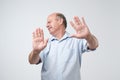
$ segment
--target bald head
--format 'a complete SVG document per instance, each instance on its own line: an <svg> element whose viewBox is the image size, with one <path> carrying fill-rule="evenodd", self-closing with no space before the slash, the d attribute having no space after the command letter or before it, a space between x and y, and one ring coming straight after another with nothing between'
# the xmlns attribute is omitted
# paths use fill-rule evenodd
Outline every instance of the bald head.
<svg viewBox="0 0 120 80"><path fill-rule="evenodd" d="M53 13L51 14L47 17L51 16L55 16L59 18L63 19L63 23L65 28L67 27L67 23L66 18L62 13Z"/></svg>

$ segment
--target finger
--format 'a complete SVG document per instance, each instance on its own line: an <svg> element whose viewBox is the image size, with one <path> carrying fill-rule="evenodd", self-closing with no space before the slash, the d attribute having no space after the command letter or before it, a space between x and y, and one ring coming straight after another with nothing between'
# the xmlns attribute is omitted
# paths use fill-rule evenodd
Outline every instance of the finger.
<svg viewBox="0 0 120 80"><path fill-rule="evenodd" d="M82 18L83 25L87 25L86 24L84 17L82 17Z"/></svg>
<svg viewBox="0 0 120 80"><path fill-rule="evenodd" d="M41 37L41 28L39 28L38 31L38 36Z"/></svg>
<svg viewBox="0 0 120 80"><path fill-rule="evenodd" d="M44 42L46 46L48 42L48 39L45 39Z"/></svg>
<svg viewBox="0 0 120 80"><path fill-rule="evenodd" d="M76 29L75 25L71 20L70 22L71 26L75 29Z"/></svg>
<svg viewBox="0 0 120 80"><path fill-rule="evenodd" d="M44 39L44 33L42 29L41 28L41 33L40 31L41 36L40 36L43 41Z"/></svg>
<svg viewBox="0 0 120 80"><path fill-rule="evenodd" d="M33 40L35 37L35 32L33 32L32 34Z"/></svg>
<svg viewBox="0 0 120 80"><path fill-rule="evenodd" d="M80 25L82 24L81 21L78 16L75 16L74 18L75 24Z"/></svg>
<svg viewBox="0 0 120 80"><path fill-rule="evenodd" d="M81 39L84 37L80 34L78 36L77 32L76 34L72 34L69 36L76 38L80 38L78 39L82 38Z"/></svg>
<svg viewBox="0 0 120 80"><path fill-rule="evenodd" d="M35 37L38 37L38 27L35 32Z"/></svg>
<svg viewBox="0 0 120 80"><path fill-rule="evenodd" d="M69 36L77 38L76 34L72 34Z"/></svg>
<svg viewBox="0 0 120 80"><path fill-rule="evenodd" d="M36 37L40 37L41 36L41 32L40 34L41 31L40 28L37 28L36 31Z"/></svg>

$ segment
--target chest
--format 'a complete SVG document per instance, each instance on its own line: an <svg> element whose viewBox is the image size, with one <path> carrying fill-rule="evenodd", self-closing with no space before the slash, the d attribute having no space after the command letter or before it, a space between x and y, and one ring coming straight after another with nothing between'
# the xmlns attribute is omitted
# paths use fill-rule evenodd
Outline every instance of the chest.
<svg viewBox="0 0 120 80"><path fill-rule="evenodd" d="M57 41L51 42L50 46L49 47L49 52L47 56L47 60L48 60L55 63L62 63L75 62L77 59L78 61L79 55L79 50L78 43L76 43L71 40L71 42L69 39L69 43L66 39L66 41L62 41L62 42Z"/></svg>

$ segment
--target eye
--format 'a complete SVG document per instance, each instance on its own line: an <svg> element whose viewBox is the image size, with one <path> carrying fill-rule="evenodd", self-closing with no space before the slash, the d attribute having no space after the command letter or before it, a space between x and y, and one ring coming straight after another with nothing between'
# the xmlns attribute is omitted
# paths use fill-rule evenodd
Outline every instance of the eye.
<svg viewBox="0 0 120 80"><path fill-rule="evenodd" d="M50 21L47 22L48 24L52 22Z"/></svg>

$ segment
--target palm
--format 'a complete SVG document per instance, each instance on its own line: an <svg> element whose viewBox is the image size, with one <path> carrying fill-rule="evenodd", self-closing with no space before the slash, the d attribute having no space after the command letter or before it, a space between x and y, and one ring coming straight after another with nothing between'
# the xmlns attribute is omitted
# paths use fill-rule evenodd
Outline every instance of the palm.
<svg viewBox="0 0 120 80"><path fill-rule="evenodd" d="M33 32L33 48L34 50L39 52L45 48L47 44L47 40L44 40L44 37L43 30L39 28L40 29L36 29L36 32Z"/></svg>
<svg viewBox="0 0 120 80"><path fill-rule="evenodd" d="M84 19L83 17L81 22L80 19L78 17L74 17L74 23L71 21L70 23L75 30L77 32L71 36L73 37L80 38L85 38L86 40L87 36L91 33L90 32L84 20Z"/></svg>
<svg viewBox="0 0 120 80"><path fill-rule="evenodd" d="M33 39L33 48L36 50L42 50L44 47L45 46L44 41L40 40L40 37Z"/></svg>

